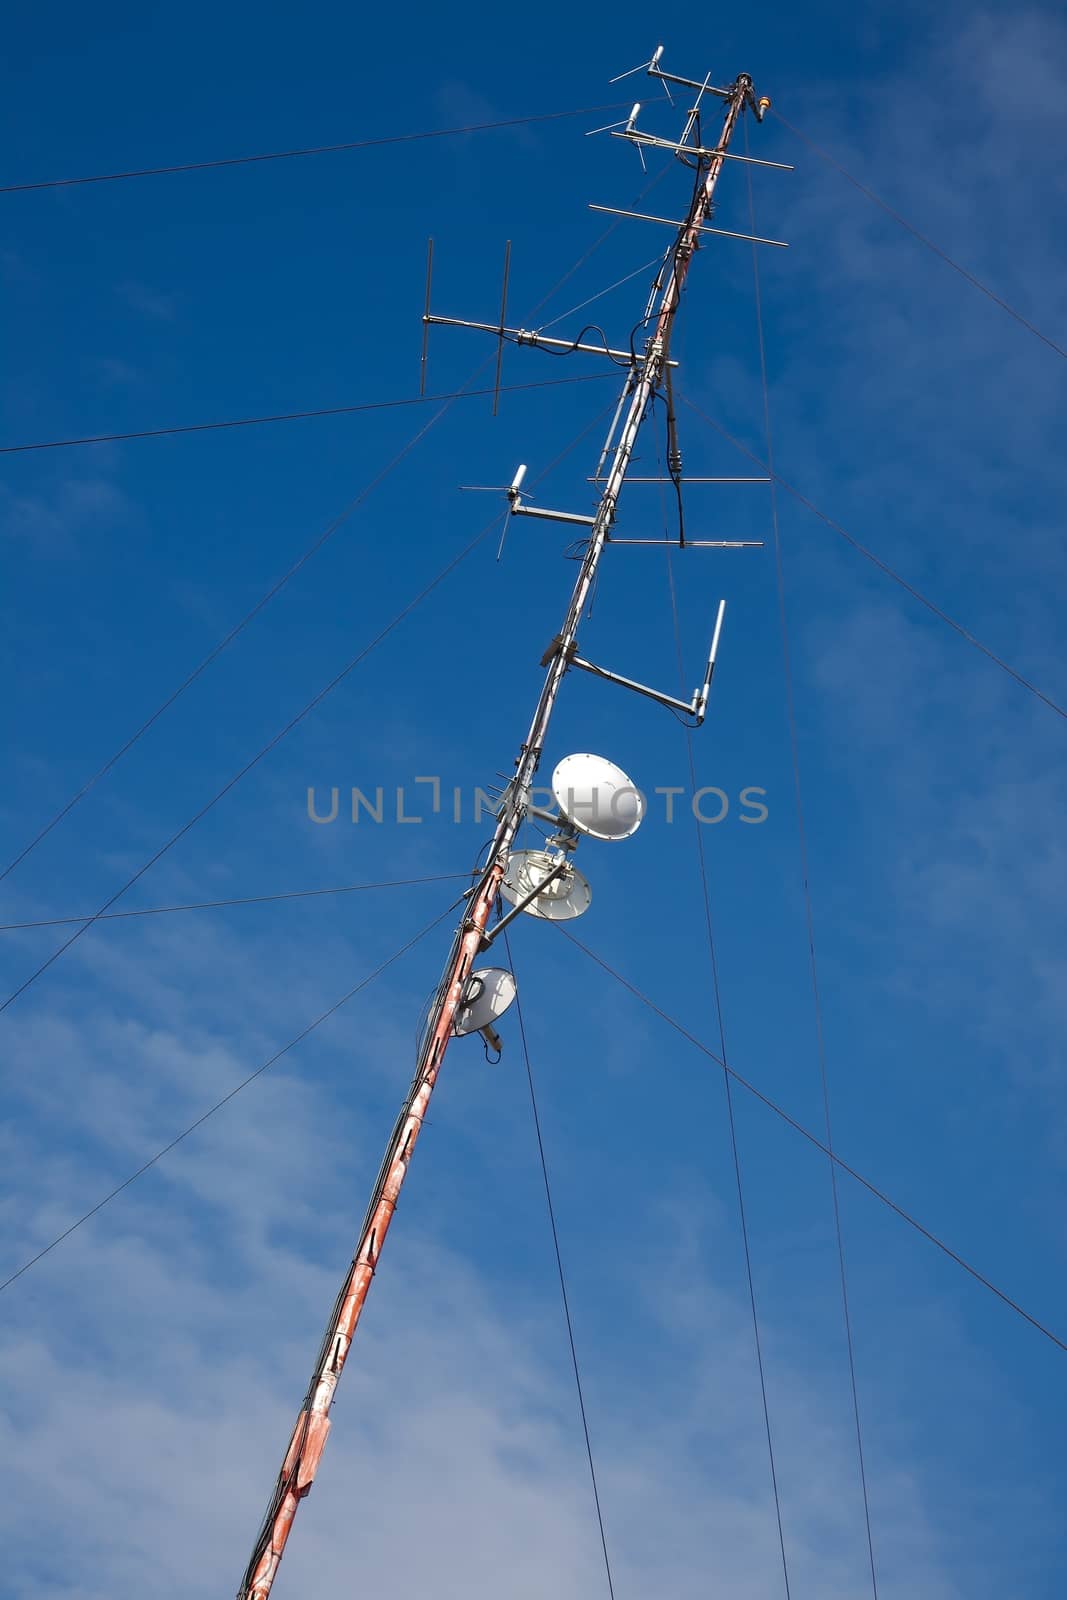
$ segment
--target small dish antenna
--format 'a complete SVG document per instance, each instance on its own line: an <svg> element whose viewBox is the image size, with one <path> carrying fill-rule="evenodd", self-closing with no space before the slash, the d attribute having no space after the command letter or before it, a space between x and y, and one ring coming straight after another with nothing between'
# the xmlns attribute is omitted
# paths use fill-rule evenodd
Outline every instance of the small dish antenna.
<svg viewBox="0 0 1067 1600"><path fill-rule="evenodd" d="M479 1031L491 1049L499 1054L503 1046L492 1024L511 1006L516 997L517 987L513 975L505 969L483 968L471 973L465 986L463 997L456 1009L453 1020L453 1033L459 1037Z"/></svg>
<svg viewBox="0 0 1067 1600"><path fill-rule="evenodd" d="M502 897L512 906L527 901L522 910L535 917L555 921L570 920L584 914L591 902L591 889L585 877L568 862L562 873L545 882L555 871L559 858L547 851L523 850L512 853L500 891Z"/></svg>
<svg viewBox="0 0 1067 1600"><path fill-rule="evenodd" d="M643 818L645 807L644 797L623 771L605 758L587 753L566 756L553 771L551 783L553 793L562 815L570 825L586 835L607 842L624 839L635 833Z"/></svg>

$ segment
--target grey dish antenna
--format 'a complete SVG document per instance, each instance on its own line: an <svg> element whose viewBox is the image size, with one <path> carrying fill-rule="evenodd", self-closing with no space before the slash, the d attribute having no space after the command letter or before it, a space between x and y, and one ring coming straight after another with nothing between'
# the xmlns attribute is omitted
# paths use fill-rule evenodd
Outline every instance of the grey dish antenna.
<svg viewBox="0 0 1067 1600"><path fill-rule="evenodd" d="M591 902L591 889L583 875L567 861L561 873L555 873L560 859L549 852L538 850L513 851L499 893L512 906L521 906L526 913L541 919L556 921L570 920L584 914Z"/></svg>
<svg viewBox="0 0 1067 1600"><path fill-rule="evenodd" d="M606 842L624 839L635 833L643 818L645 807L644 797L624 772L606 758L587 753L566 756L553 771L551 788L564 820L580 832Z"/></svg>
<svg viewBox="0 0 1067 1600"><path fill-rule="evenodd" d="M471 973L464 988L463 997L456 1009L453 1022L453 1033L458 1036L479 1032L491 1049L499 1054L503 1046L492 1024L511 1006L516 997L517 987L513 975L505 969L483 968Z"/></svg>

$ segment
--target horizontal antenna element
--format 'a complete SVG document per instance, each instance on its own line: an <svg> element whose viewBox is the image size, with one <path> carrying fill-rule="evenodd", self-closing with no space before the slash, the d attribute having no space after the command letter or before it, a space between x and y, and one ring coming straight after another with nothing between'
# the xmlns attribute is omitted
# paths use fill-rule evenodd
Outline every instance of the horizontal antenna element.
<svg viewBox="0 0 1067 1600"><path fill-rule="evenodd" d="M632 364L636 360L635 351L584 342L551 337L534 330L511 327L500 328L497 324L427 314L423 320L432 325L461 327L491 333L513 339L516 345L551 349L566 352L581 352L602 355L616 361ZM670 361L670 366L677 367L677 361Z"/></svg>
<svg viewBox="0 0 1067 1600"><path fill-rule="evenodd" d="M639 213L625 209L590 203L588 208L596 212L610 214L637 220L643 220L668 226L679 231L685 224L679 220ZM787 242L755 236L748 234L701 225L692 230L696 233L714 235L783 248L788 248Z"/></svg>

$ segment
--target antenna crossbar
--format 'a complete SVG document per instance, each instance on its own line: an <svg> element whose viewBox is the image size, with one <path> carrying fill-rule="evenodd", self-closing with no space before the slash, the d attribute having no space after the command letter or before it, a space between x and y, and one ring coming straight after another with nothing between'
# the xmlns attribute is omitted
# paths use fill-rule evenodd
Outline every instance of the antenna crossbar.
<svg viewBox="0 0 1067 1600"><path fill-rule="evenodd" d="M725 602L720 600L703 683L694 692L690 701L685 701L597 665L570 651L567 655L568 664L606 681L611 682L670 709L692 716L695 720L694 725L699 727L704 721L725 611Z"/></svg>
<svg viewBox="0 0 1067 1600"><path fill-rule="evenodd" d="M626 538L618 539L611 535L608 541L612 546L641 546L674 549L728 549L763 548L763 541L727 540L672 540L660 538Z"/></svg>
<svg viewBox="0 0 1067 1600"><path fill-rule="evenodd" d="M686 474L682 479L685 485L728 484L768 484L771 480L767 476L690 476ZM668 476L643 476L627 475L627 485L640 484L657 484L661 485L674 484L676 480ZM603 480L591 475L586 481L599 485Z"/></svg>
<svg viewBox="0 0 1067 1600"><path fill-rule="evenodd" d="M570 664L603 680L614 683L655 701L660 704L690 714L696 715L699 691L694 696L692 702L686 702L604 668L575 655L571 657Z"/></svg>
<svg viewBox="0 0 1067 1600"><path fill-rule="evenodd" d="M731 88L715 87L706 80L695 80L663 71L654 63L647 68L648 75L666 83L671 83L677 86L690 88L701 94L707 93L722 99L728 99L735 91L736 85Z"/></svg>
<svg viewBox="0 0 1067 1600"><path fill-rule="evenodd" d="M597 131L609 131L612 137L627 139L633 144L650 148L661 149L698 158L719 158L781 171L795 171L794 165L766 160L723 150L671 141L645 133L633 127L619 129L606 129Z"/></svg>
<svg viewBox="0 0 1067 1600"><path fill-rule="evenodd" d="M563 512L514 502L512 506L512 514L521 515L569 524L575 524L593 527L598 519L592 515Z"/></svg>
<svg viewBox="0 0 1067 1600"><path fill-rule="evenodd" d="M497 324L449 317L433 314L424 314L423 323L431 325L462 327L491 333L499 337L513 339L517 345L545 348L568 352L574 351L597 354L630 364L639 359L639 355L631 349L622 349L580 341L569 340L551 337L537 331L514 327L501 327ZM677 360L672 360L667 364L677 368Z"/></svg>
<svg viewBox="0 0 1067 1600"><path fill-rule="evenodd" d="M601 213L611 214L636 220L643 220L668 226L679 231L686 224L676 219L654 216L625 209L598 204L590 203L589 209ZM694 233L714 235L782 248L788 248L788 242L702 225L694 229Z"/></svg>

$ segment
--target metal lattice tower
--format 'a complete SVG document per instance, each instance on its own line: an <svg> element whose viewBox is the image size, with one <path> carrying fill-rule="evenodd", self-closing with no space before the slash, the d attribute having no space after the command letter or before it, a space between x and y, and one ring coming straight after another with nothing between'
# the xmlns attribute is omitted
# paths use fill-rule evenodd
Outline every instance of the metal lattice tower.
<svg viewBox="0 0 1067 1600"><path fill-rule="evenodd" d="M430 315L428 274L425 328L441 323L491 331L503 343L608 354L625 362L628 371L594 480L601 492L593 515L543 509L523 500L523 466L505 491L509 512L580 527L585 549L563 620L543 660L546 678L501 800L493 839L477 868L422 1035L413 1081L392 1132L364 1220L354 1257L332 1310L315 1368L239 1591L239 1600L268 1600L301 1501L311 1490L329 1430L333 1401L450 1040L459 1032L479 1030L496 1045L491 1019L482 1022L474 1002L473 963L508 922L565 875L578 834L572 816L549 816L560 830L550 843L553 864L528 893L509 893L513 909L490 931L489 919L501 891L519 829L530 815L546 817L530 800L555 704L569 668L579 668L672 708L698 726L704 720L725 607L720 603L703 680L688 703L594 665L577 654L577 630L607 544L663 542L613 538L620 494L653 398L666 391L668 402L668 480L681 485L681 465L669 396L671 332L692 258L705 235L726 233L707 225L718 180L727 160L752 161L728 148L746 110L761 121L769 102L755 97L751 79L744 73L726 88L664 72L659 48L645 70L670 96L670 86L695 93L680 140L661 139L637 129L638 105L625 123L609 131L644 150L670 151L694 170L694 188L685 218L639 218L672 226L676 236L655 279L641 324L645 335L640 349L608 350L605 346L557 339L505 325L506 287L499 325ZM720 101L724 115L717 143L705 146L700 131L706 100ZM704 541L718 547L741 541Z"/></svg>

